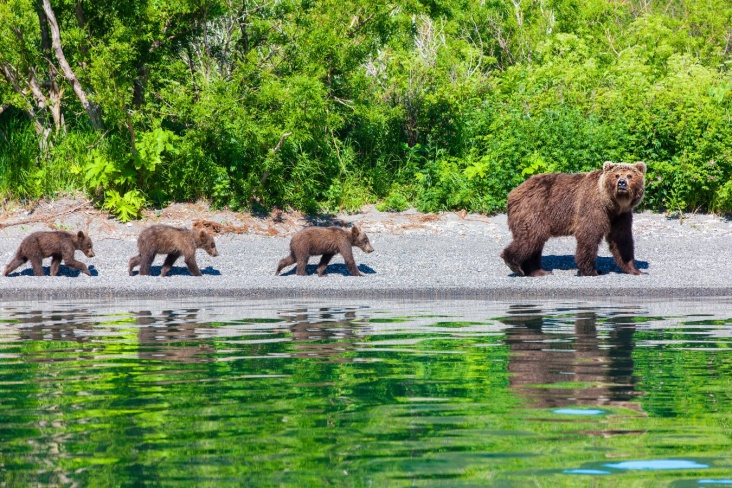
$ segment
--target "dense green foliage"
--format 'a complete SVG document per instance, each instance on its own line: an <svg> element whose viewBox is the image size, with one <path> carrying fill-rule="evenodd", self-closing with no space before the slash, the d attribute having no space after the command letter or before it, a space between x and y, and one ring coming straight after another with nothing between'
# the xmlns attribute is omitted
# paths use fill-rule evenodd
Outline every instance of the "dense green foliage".
<svg viewBox="0 0 732 488"><path fill-rule="evenodd" d="M379 202L382 209L403 209L411 204L424 211L451 209L491 212L504 209L507 192L530 174L551 171L584 171L598 168L605 161L646 161L649 167L646 209L732 211L732 6L728 0L613 1L607 0L493 0L481 2L412 0L395 3L361 0L157 0L93 2L78 0L9 0L0 3L0 141L0 194L14 198L36 198L81 188L123 219L134 217L143 205L202 199L233 208L356 209L366 202ZM61 43L53 44L50 13L56 17Z"/></svg>

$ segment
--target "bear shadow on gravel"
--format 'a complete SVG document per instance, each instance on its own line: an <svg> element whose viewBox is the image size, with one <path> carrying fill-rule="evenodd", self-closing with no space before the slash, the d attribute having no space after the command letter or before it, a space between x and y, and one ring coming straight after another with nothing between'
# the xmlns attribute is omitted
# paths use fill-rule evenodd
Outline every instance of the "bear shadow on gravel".
<svg viewBox="0 0 732 488"><path fill-rule="evenodd" d="M167 276L193 276L190 272L186 266L173 266L167 274ZM200 269L202 275L207 276L220 276L221 272L211 266L209 266ZM160 277L162 265L156 265L150 267L151 276ZM134 276L139 275L139 272L135 271Z"/></svg>
<svg viewBox="0 0 732 488"><path fill-rule="evenodd" d="M74 269L61 264L57 276L76 278L82 274L81 270ZM19 272L13 272L6 277L34 276L32 267L28 266L28 267ZM100 276L94 265L89 265L88 268L91 276ZM43 266L44 276L50 277L50 266Z"/></svg>
<svg viewBox="0 0 732 488"><path fill-rule="evenodd" d="M542 258L542 267L548 271L559 270L578 270L578 266L573 255L544 255ZM612 257L605 257L601 256L596 259L596 264L598 272L603 275L612 273L625 274L617 265ZM637 260L635 261L637 269L647 270L649 267L649 262ZM515 273L512 273L508 276L521 276Z"/></svg>
<svg viewBox="0 0 732 488"><path fill-rule="evenodd" d="M345 276L351 276L345 264L337 263L335 264L329 264L326 270L325 277L329 274L333 274ZM363 264L359 264L357 267L360 272L364 274L376 274L376 271L372 268ZM307 275L317 275L317 264L309 264L307 267ZM290 270L279 275L281 276L292 276L296 275L296 267L294 267Z"/></svg>

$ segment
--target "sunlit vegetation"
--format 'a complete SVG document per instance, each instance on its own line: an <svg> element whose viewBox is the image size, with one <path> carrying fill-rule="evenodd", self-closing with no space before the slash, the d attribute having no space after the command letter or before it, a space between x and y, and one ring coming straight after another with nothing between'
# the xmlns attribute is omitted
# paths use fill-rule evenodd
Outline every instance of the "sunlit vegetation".
<svg viewBox="0 0 732 488"><path fill-rule="evenodd" d="M727 0L614 1L606 0L499 0L476 2L458 0L389 2L384 0L250 0L157 1L9 0L0 3L0 141L0 196L27 200L81 190L123 220L135 218L145 206L200 199L235 209L355 210L369 202L386 211L414 207L424 211L452 209L486 212L504 211L507 192L531 174L552 171L584 171L599 168L604 161L646 161L649 169L645 208L661 211L732 211L732 27L732 7Z"/></svg>

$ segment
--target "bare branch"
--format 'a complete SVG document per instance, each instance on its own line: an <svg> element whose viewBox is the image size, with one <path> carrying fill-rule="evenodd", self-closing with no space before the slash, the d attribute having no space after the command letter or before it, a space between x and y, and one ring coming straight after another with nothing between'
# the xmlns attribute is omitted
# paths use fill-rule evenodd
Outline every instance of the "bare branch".
<svg viewBox="0 0 732 488"><path fill-rule="evenodd" d="M43 8L46 15L51 32L53 50L63 74L72 87L77 97L91 119L92 125L95 129L101 129L103 125L96 105L89 101L87 96L71 67L65 57L62 47L59 27L54 13L51 7L49 0L43 0Z"/></svg>
<svg viewBox="0 0 732 488"><path fill-rule="evenodd" d="M283 133L279 141L275 147L271 149L273 153L274 153L278 152L282 145L284 140L288 137L292 135L292 132L285 132L287 133Z"/></svg>

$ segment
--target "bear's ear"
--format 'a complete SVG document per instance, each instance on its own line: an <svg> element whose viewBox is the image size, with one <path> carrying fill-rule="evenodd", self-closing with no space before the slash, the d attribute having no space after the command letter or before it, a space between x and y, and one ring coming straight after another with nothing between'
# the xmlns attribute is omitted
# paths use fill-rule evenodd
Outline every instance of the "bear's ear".
<svg viewBox="0 0 732 488"><path fill-rule="evenodd" d="M79 231L77 234L78 239L83 240L85 239L85 235L83 231Z"/></svg>
<svg viewBox="0 0 732 488"><path fill-rule="evenodd" d="M351 231L354 236L358 236L360 232L357 226L353 226Z"/></svg>
<svg viewBox="0 0 732 488"><path fill-rule="evenodd" d="M635 163L635 168L643 174L645 174L647 170L647 167L645 163L641 161L639 161Z"/></svg>
<svg viewBox="0 0 732 488"><path fill-rule="evenodd" d="M603 171L606 172L611 170L617 165L611 161L605 161L603 167Z"/></svg>
<svg viewBox="0 0 732 488"><path fill-rule="evenodd" d="M205 239L207 232L203 229L202 228L199 232L199 236L201 239Z"/></svg>

